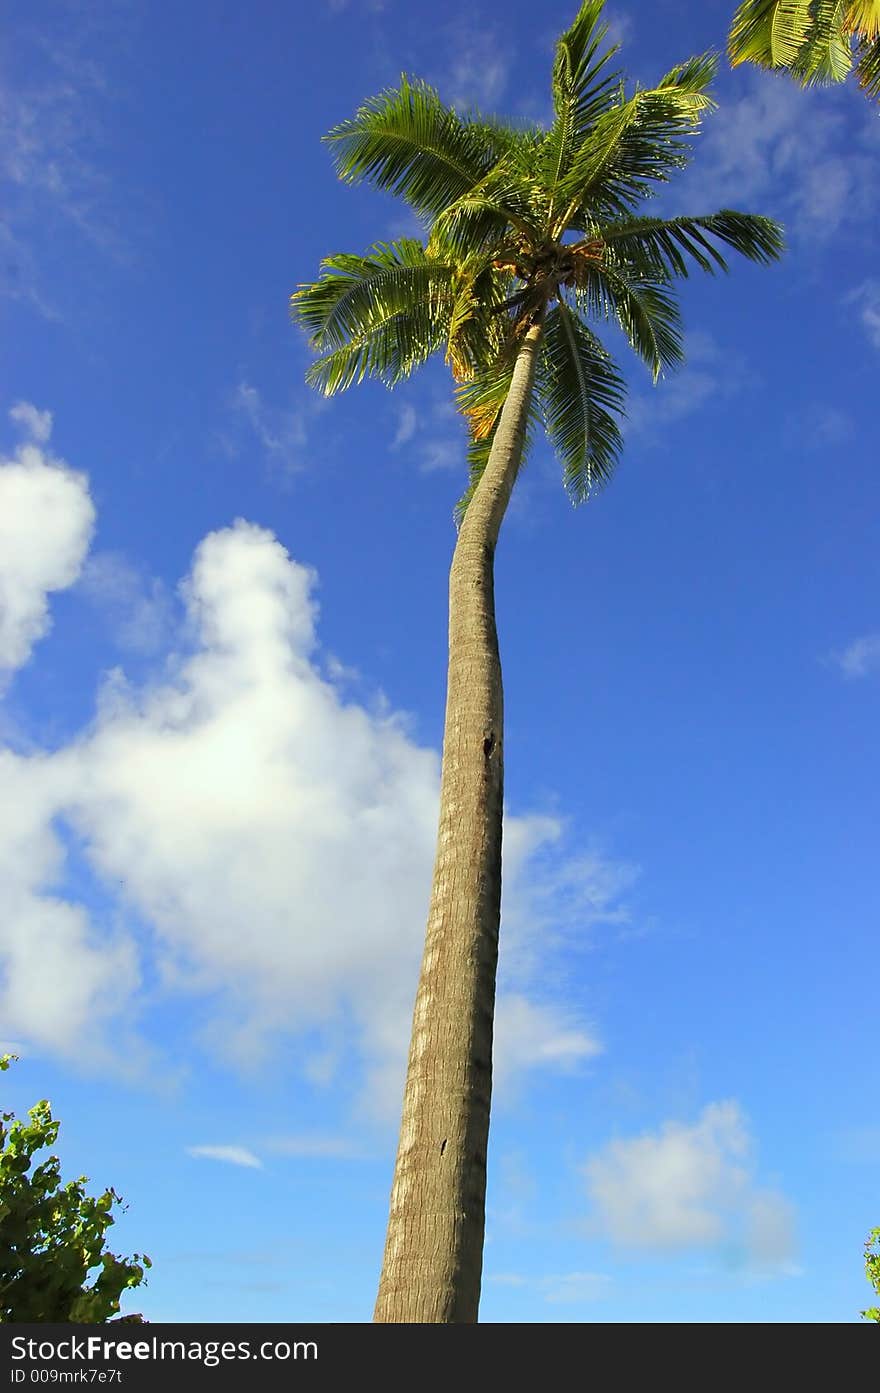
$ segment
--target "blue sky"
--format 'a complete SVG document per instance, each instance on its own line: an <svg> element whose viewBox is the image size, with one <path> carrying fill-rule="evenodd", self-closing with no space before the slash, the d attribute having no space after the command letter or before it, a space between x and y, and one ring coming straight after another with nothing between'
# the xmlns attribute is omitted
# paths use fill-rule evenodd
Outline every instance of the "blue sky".
<svg viewBox="0 0 880 1393"><path fill-rule="evenodd" d="M442 364L393 394L369 385L326 404L303 386L308 351L287 317L288 296L325 254L411 231L405 208L337 183L320 135L403 70L430 78L449 100L542 119L553 43L575 6L508 4L431 6L387 0L229 6L35 0L13 16L5 54L0 625L0 1039L23 1056L2 1086L11 1107L52 1098L65 1170L120 1189L131 1206L113 1233L118 1250L147 1250L155 1267L134 1307L156 1320L369 1320L380 1260L405 1050L430 876L444 688L446 577L464 454ZM699 213L730 205L782 218L790 241L784 263L683 285L689 364L657 387L621 353L631 387L626 451L612 487L574 512L543 442L520 479L497 559L507 710L506 880L483 1317L491 1321L852 1321L868 1299L860 1245L876 1223L880 1134L864 1082L873 1067L880 642L873 393L880 357L880 286L876 266L880 124L854 88L805 94L782 79L723 69L694 163L660 205ZM609 6L629 73L647 84L689 54L722 44L732 2Z"/></svg>

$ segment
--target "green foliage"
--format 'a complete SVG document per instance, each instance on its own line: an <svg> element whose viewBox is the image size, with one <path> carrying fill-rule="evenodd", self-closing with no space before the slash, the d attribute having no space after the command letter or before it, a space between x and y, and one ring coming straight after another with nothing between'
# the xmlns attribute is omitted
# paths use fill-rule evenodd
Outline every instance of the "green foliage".
<svg viewBox="0 0 880 1393"><path fill-rule="evenodd" d="M854 68L860 85L869 97L876 100L880 95L880 0L744 0L735 13L728 40L728 51L733 66L749 61L763 68L787 70L804 86L843 81Z"/></svg>
<svg viewBox="0 0 880 1393"><path fill-rule="evenodd" d="M0 1322L48 1322L104 1323L118 1314L122 1293L141 1284L150 1260L140 1254L126 1260L105 1250L106 1233L114 1223L113 1208L122 1201L111 1188L95 1198L86 1193L87 1176L62 1184L58 1156L51 1154L35 1166L35 1155L56 1143L60 1123L53 1118L49 1102L44 1099L29 1110L27 1121L15 1119L13 1112L0 1112ZM13 1056L0 1057L0 1070L7 1070Z"/></svg>
<svg viewBox="0 0 880 1393"><path fill-rule="evenodd" d="M425 225L425 244L411 239L375 246L364 256L336 254L323 261L318 281L298 287L290 306L318 355L307 378L328 396L370 375L392 387L441 350L458 385L457 402L469 428L469 486L458 508L462 515L486 465L520 345L531 325L544 324L534 404L560 457L565 487L576 502L610 477L620 453L624 397L622 378L591 326L615 322L655 377L683 361L681 327L673 282L692 269L727 269L721 246L761 265L779 258L783 245L781 229L768 219L730 209L700 217L664 219L639 216L639 206L689 162L702 116L714 106L708 90L717 66L714 55L700 55L674 67L652 88L627 88L602 21L605 0L586 0L556 46L551 82L554 118L549 130L454 111L424 82L409 79L371 99L328 135L340 176L349 183L366 182L404 199Z"/></svg>
<svg viewBox="0 0 880 1393"><path fill-rule="evenodd" d="M871 1230L865 1245L865 1273L876 1294L880 1298L880 1228L875 1228ZM867 1320L880 1323L880 1307L875 1306L862 1310L861 1315Z"/></svg>

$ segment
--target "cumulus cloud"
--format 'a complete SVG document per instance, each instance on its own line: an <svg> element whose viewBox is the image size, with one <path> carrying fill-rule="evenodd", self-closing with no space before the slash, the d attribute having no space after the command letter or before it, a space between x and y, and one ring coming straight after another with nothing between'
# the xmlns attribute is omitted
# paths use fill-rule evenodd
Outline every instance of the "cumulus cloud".
<svg viewBox="0 0 880 1393"><path fill-rule="evenodd" d="M756 1184L754 1146L743 1111L734 1100L709 1104L692 1126L669 1120L656 1132L610 1142L587 1161L584 1171L595 1219L614 1243L622 1247L668 1251L695 1249L738 1249L748 1263L761 1267L778 1267L789 1263L794 1249L794 1224L792 1208L782 1194Z"/></svg>
<svg viewBox="0 0 880 1393"><path fill-rule="evenodd" d="M72 789L68 764L41 756L22 758L0 749L0 1031L5 1035L20 1035L29 1046L109 1060L104 1031L128 1005L141 983L137 957L132 941L113 923L101 924L82 906L64 897L66 846L52 820Z"/></svg>
<svg viewBox="0 0 880 1393"><path fill-rule="evenodd" d="M832 660L839 668L844 677L851 680L861 678L880 668L880 633L869 633L855 639L844 649L832 655Z"/></svg>
<svg viewBox="0 0 880 1393"><path fill-rule="evenodd" d="M21 402L11 409L11 417L32 436L10 456L0 456L0 681L28 661L34 644L50 629L48 595L71 586L79 575L90 541L96 518L86 477L43 449L51 430L51 413L39 411L29 403Z"/></svg>
<svg viewBox="0 0 880 1393"><path fill-rule="evenodd" d="M186 1153L190 1156L197 1159L209 1159L245 1168L261 1169L263 1163L250 1149L237 1145L197 1145L185 1147Z"/></svg>
<svg viewBox="0 0 880 1393"><path fill-rule="evenodd" d="M363 1080L364 1106L380 1115L397 1113L422 940L436 827L439 762L437 753L414 742L405 719L382 704L372 708L350 702L322 663L317 636L316 577L265 530L241 521L203 539L182 589L187 618L159 682L135 687L117 669L102 684L95 720L80 737L52 755L4 755L8 789L26 791L6 802L4 815L17 835L2 850L14 860L15 876L0 889L14 898L0 907L0 949L9 971L8 1033L42 1040L61 1052L79 1049L84 1020L109 1040L136 1003L147 1007L137 984L147 978L158 993L200 998L208 1015L202 1044L241 1065L257 1064L281 1037L297 1037L303 1074L324 1086L353 1061ZM571 1068L597 1054L598 1042L573 1005L563 1006L546 986L538 994L528 941L531 906L536 937L552 913L554 886L570 887L559 901L567 936L578 932L574 881L581 880L581 931L613 915L614 869L599 859L571 858L559 818L508 820L509 871L504 909L513 948L508 988L500 998L498 1031L506 1055L500 1077L536 1067ZM64 892L61 829L71 838L116 915L109 926ZM45 977L46 944L56 945L56 976ZM29 818L20 813L26 793L34 802Z"/></svg>

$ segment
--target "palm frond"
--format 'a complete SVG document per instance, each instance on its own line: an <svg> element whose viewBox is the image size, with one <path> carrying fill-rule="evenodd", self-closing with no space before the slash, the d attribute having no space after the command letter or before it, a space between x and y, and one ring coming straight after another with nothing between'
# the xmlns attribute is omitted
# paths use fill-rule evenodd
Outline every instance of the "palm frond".
<svg viewBox="0 0 880 1393"><path fill-rule="evenodd" d="M871 99L876 100L880 99L880 39L876 39L872 42L863 42L859 47L857 54L857 65L856 72L860 86Z"/></svg>
<svg viewBox="0 0 880 1393"><path fill-rule="evenodd" d="M602 48L608 32L608 26L600 22L605 0L585 0L572 24L557 42L552 78L552 92L555 115L554 122L542 145L540 161L542 180L550 195L551 213L556 205L556 190L569 171L572 158L583 137L598 117L611 108L619 98L621 78L619 72L606 70L618 48L615 44Z"/></svg>
<svg viewBox="0 0 880 1393"><path fill-rule="evenodd" d="M579 147L559 188L561 214L554 229L558 235L568 227L583 227L590 218L622 217L654 191L653 185L667 181L671 173L685 167L691 157L693 137L698 133L701 115L715 105L706 90L718 66L713 54L699 56L669 72L656 88L641 90L597 117Z"/></svg>
<svg viewBox="0 0 880 1393"><path fill-rule="evenodd" d="M676 298L662 278L648 278L633 273L630 267L620 265L615 266L607 256L601 266L590 267L574 292L578 307L595 318L615 320L626 336L632 348L651 369L654 382L664 369L680 366L684 356L681 316Z"/></svg>
<svg viewBox="0 0 880 1393"><path fill-rule="evenodd" d="M566 305L560 302L547 314L538 380L538 388L549 438L562 462L564 483L573 502L580 503L611 478L623 444L619 423L625 398L624 382L614 362L582 320Z"/></svg>
<svg viewBox="0 0 880 1393"><path fill-rule="evenodd" d="M460 253L471 253L474 249L495 247L514 230L530 241L537 242L541 236L537 223L541 210L536 207L535 187L532 177L508 157L502 160L469 192L449 205L439 213L432 227L431 241Z"/></svg>
<svg viewBox="0 0 880 1393"><path fill-rule="evenodd" d="M765 68L791 68L797 60L812 26L811 0L745 0L735 12L728 39L728 56L733 67L748 61Z"/></svg>
<svg viewBox="0 0 880 1393"><path fill-rule="evenodd" d="M755 263L768 264L780 256L784 248L783 228L769 218L721 209L717 214L695 217L678 217L670 219L636 218L603 224L601 236L611 255L621 259L638 273L650 277L688 277L691 261L707 272L727 268L727 262L711 238L715 238Z"/></svg>
<svg viewBox="0 0 880 1393"><path fill-rule="evenodd" d="M812 11L812 23L807 39L791 67L792 74L806 86L843 81L851 70L853 62L852 36L846 29L845 23L849 0L814 0Z"/></svg>
<svg viewBox="0 0 880 1393"><path fill-rule="evenodd" d="M388 89L367 101L353 117L336 126L324 139L331 143L338 173L347 182L367 181L406 200L418 214L433 217L480 182L498 156L499 133L489 134L485 124L466 122L442 102L436 91L423 81L411 81L404 75L398 89Z"/></svg>
<svg viewBox="0 0 880 1393"><path fill-rule="evenodd" d="M479 368L488 361L493 361L503 353L508 336L508 321L502 313L505 307L505 296L510 287L510 277L499 272L478 255L465 260L456 268L453 296L448 319L446 358L458 383L472 378Z"/></svg>
<svg viewBox="0 0 880 1393"><path fill-rule="evenodd" d="M880 0L850 0L845 17L845 25L848 31L856 35L861 41L870 43L874 40L880 38Z"/></svg>
<svg viewBox="0 0 880 1393"><path fill-rule="evenodd" d="M291 297L291 313L309 335L312 346L323 354L310 367L306 380L329 396L370 374L392 385L406 376L442 344L455 298L457 267L430 259L421 244L411 238L375 245L366 256L339 253L324 260L318 281L300 286Z"/></svg>

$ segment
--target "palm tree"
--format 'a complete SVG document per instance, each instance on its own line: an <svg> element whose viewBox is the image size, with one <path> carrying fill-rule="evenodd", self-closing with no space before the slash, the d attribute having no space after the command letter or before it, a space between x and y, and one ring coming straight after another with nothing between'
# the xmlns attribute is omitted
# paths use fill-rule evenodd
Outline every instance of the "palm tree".
<svg viewBox="0 0 880 1393"><path fill-rule="evenodd" d="M703 217L654 218L637 215L640 201L686 163L716 65L711 56L693 58L670 71L655 88L626 93L600 21L604 0L587 0L557 44L552 76L554 122L548 130L455 113L423 82L406 80L375 97L328 135L342 179L368 182L402 196L426 225L427 238L376 244L366 255L336 254L323 261L320 278L296 291L291 306L318 353L308 379L328 396L369 375L395 386L434 353L446 352L469 431L470 484L461 503L449 588L449 662L438 840L423 962L416 1000L399 1146L375 1320L386 1322L474 1322L477 1318L481 1275L496 969L500 912L503 773L502 680L495 620L493 559L500 528L527 444L540 415L562 463L565 487L577 503L609 479L620 452L624 383L588 321L616 321L655 376L683 360L680 321L670 283L694 265L707 272L725 266L719 243L764 264L781 254L781 230L765 218L728 210Z"/></svg>
<svg viewBox="0 0 880 1393"><path fill-rule="evenodd" d="M735 13L728 40L728 52L733 66L749 61L763 68L788 70L803 86L843 81L854 67L859 83L871 99L880 99L880 0L744 0Z"/></svg>

